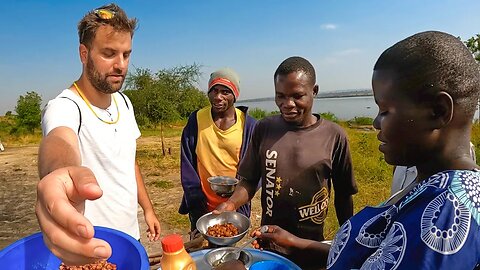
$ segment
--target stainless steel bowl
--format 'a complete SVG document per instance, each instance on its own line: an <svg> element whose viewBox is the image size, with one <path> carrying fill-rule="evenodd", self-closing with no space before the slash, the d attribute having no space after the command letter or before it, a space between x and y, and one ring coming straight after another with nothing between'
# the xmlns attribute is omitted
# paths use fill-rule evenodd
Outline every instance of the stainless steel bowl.
<svg viewBox="0 0 480 270"><path fill-rule="evenodd" d="M222 246L226 246L235 244L243 238L247 232L250 226L250 219L244 215L234 211L227 211L220 214L216 215L212 213L208 213L199 218L196 224L197 230L202 234L205 239L211 243ZM214 237L206 234L208 227L218 224L225 224L227 223L231 223L237 227L239 234L235 236L229 237Z"/></svg>
<svg viewBox="0 0 480 270"><path fill-rule="evenodd" d="M228 197L234 192L235 188L239 181L238 179L232 177L226 176L213 176L206 179L209 183L212 190L218 195L224 197Z"/></svg>
<svg viewBox="0 0 480 270"><path fill-rule="evenodd" d="M219 248L213 249L209 251L204 255L204 259L209 266L214 267L218 266L220 262L220 260L225 253L231 252L240 249L236 247L223 247ZM243 249L239 254L238 252L239 256L240 257L236 258L243 262L247 269L248 268L249 268L253 261L253 257L251 253L247 250Z"/></svg>

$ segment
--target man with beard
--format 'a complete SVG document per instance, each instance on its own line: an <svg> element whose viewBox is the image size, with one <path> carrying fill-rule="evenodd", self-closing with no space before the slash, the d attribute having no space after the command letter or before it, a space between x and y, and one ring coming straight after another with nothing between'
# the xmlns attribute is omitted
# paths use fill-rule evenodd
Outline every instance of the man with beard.
<svg viewBox="0 0 480 270"><path fill-rule="evenodd" d="M67 265L85 264L102 259L107 259L111 254L111 248L107 242L94 238L94 229L92 225L109 227L125 232L136 239L140 239L137 211L138 203L143 209L145 220L148 227L147 233L150 240L159 240L160 225L147 192L135 157L136 151L136 140L140 135L130 100L119 92L126 76L131 50L132 39L137 20L128 18L124 11L114 3L88 12L78 24L79 42L79 53L83 68L80 78L47 104L42 114L42 126L44 137L40 146L38 162L40 181L37 188L36 214L48 248Z"/></svg>
<svg viewBox="0 0 480 270"><path fill-rule="evenodd" d="M181 180L184 191L182 202L178 213L189 215L192 232L196 227L196 221L203 215L214 209L221 203L228 199L220 196L211 189L207 179L212 176L223 176L236 177L238 165L245 153L256 121L247 114L247 107L240 106L236 108L234 104L239 95L240 87L239 77L235 71L229 68L223 68L211 74L208 85L208 96L211 106L206 107L191 114L182 134L181 149ZM250 216L250 203L248 202L237 209L241 213ZM196 237L192 233L191 238Z"/></svg>

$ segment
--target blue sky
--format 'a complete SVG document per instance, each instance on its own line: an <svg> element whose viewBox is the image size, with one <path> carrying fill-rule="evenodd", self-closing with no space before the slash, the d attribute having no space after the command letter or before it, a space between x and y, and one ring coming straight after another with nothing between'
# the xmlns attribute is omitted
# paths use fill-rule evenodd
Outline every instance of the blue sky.
<svg viewBox="0 0 480 270"><path fill-rule="evenodd" d="M369 1L351 0L299 1L285 0L198 0L144 1L116 1L130 16L139 18L139 26L134 37L130 67L148 68L154 71L165 68L196 63L204 66L198 88L205 90L209 74L217 68L228 66L238 71L241 77L240 100L244 99L273 96L273 73L283 59L298 54L310 60L316 69L320 91L332 91L342 89L369 88L373 64L382 51L405 37L420 31L435 30L447 32L460 37L464 40L480 32L480 0L373 0ZM9 110L13 111L18 97L29 91L37 91L45 101L54 97L80 76L81 66L78 55L77 23L86 12L110 1L27 1L1 0L0 8L0 116Z"/></svg>

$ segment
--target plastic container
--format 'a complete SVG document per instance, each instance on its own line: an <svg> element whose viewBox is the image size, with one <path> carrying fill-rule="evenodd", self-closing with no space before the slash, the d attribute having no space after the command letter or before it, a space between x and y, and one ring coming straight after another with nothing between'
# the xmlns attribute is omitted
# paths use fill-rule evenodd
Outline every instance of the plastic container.
<svg viewBox="0 0 480 270"><path fill-rule="evenodd" d="M58 270L60 265L61 261L48 250L43 241L42 234L39 232L21 239L8 246L0 251L0 270L26 269ZM142 270L150 270L149 263L147 254L143 246L134 238L120 231L108 228L95 226L95 237L106 241L112 246L112 256L107 260L117 265L117 269Z"/></svg>
<svg viewBox="0 0 480 270"><path fill-rule="evenodd" d="M253 264L251 266L249 269L250 270L289 270L290 268L285 264L281 262L277 261L270 260L266 260L264 261L260 261Z"/></svg>
<svg viewBox="0 0 480 270"><path fill-rule="evenodd" d="M163 255L160 262L161 268L163 270L196 270L196 265L194 261L190 255L186 251L184 247L183 241L180 235L175 234L164 237L161 242L162 242Z"/></svg>

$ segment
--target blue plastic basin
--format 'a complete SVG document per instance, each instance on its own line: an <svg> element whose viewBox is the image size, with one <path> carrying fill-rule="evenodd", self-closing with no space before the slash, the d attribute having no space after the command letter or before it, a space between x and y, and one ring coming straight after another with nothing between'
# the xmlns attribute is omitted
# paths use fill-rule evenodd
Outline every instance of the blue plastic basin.
<svg viewBox="0 0 480 270"><path fill-rule="evenodd" d="M0 265L2 270L17 270L21 269L30 270L40 269L45 270L58 270L61 262L57 257L52 254L44 244L42 234L38 232L17 241L0 251ZM147 254L144 248L139 241L124 233L110 228L95 226L95 238L99 238L108 242L112 248L112 255L108 261L117 265L117 269L140 270L149 270L149 263Z"/></svg>
<svg viewBox="0 0 480 270"><path fill-rule="evenodd" d="M267 260L263 261L260 261L255 263L251 265L249 269L252 270L289 270L290 268L285 264L278 261Z"/></svg>

